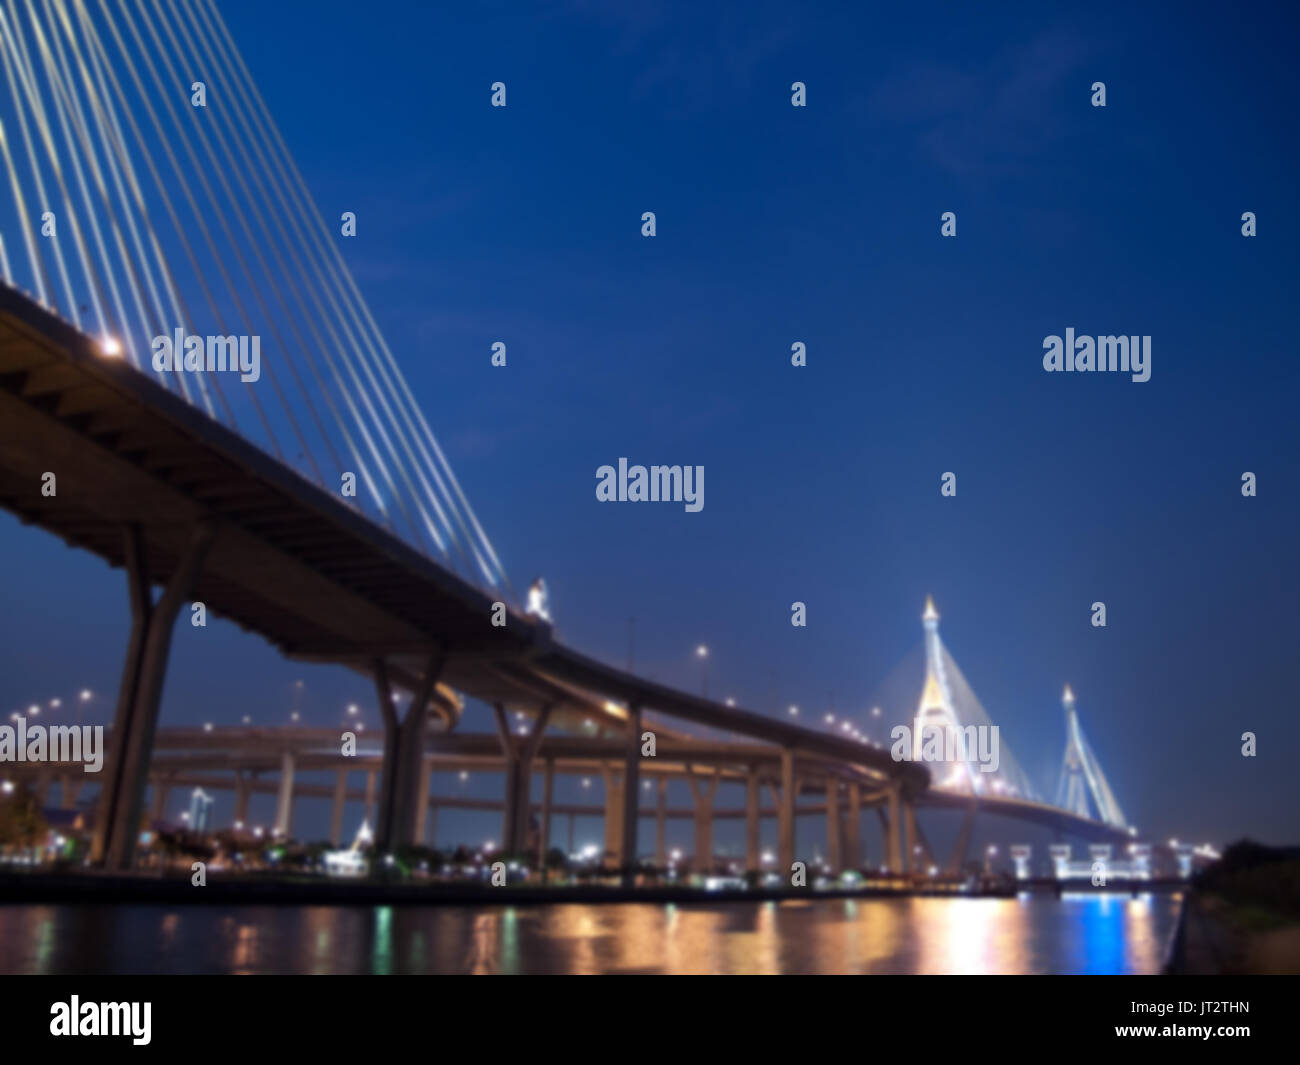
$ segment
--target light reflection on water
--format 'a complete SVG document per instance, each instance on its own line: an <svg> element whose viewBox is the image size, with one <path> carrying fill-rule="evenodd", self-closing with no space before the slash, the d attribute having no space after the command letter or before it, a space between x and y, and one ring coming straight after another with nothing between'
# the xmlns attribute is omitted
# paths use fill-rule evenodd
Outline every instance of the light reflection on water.
<svg viewBox="0 0 1300 1065"><path fill-rule="evenodd" d="M1076 897L857 899L818 899L708 905L632 904L488 907L347 907L0 905L0 974L193 973L1155 973L1163 966L1182 897L1105 895Z"/></svg>

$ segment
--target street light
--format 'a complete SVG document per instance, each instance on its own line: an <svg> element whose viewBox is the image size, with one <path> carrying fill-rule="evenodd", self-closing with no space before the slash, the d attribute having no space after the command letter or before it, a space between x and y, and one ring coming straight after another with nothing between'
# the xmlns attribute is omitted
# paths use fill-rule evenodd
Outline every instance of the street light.
<svg viewBox="0 0 1300 1065"><path fill-rule="evenodd" d="M788 713L789 712L790 716L795 717L799 716L799 708L795 705L790 705Z"/></svg>
<svg viewBox="0 0 1300 1065"><path fill-rule="evenodd" d="M696 652L701 661L702 679L702 696L707 698L707 672L708 648L702 644L697 647Z"/></svg>

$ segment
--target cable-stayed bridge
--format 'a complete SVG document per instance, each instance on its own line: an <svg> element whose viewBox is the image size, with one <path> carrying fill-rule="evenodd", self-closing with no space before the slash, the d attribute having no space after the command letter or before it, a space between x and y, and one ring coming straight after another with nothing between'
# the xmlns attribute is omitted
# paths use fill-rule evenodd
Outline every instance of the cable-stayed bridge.
<svg viewBox="0 0 1300 1065"><path fill-rule="evenodd" d="M347 664L373 678L385 728L377 758L376 843L381 850L412 842L422 822L431 760L455 741L463 692L495 707L495 759L506 773L502 838L510 851L525 849L535 770L589 757L605 771L607 848L626 866L637 856L642 729L650 726L669 743L667 766L690 782L700 851L709 855L714 798L720 782L745 784L748 851L755 850L762 795L770 790L784 868L794 860L798 795L823 794L831 840L859 839L849 823L874 806L883 816L891 869L910 868L916 804L982 806L1107 839L1124 835L1122 818L1076 723L1074 750L1086 788L1104 787L1095 820L1070 790L1068 811L1041 803L1007 749L987 789L968 763L932 787L927 767L854 740L684 693L603 664L554 641L549 624L516 610L505 572L339 252L335 224L322 217L213 3L10 0L0 8L0 46L7 96L0 110L0 146L7 190L0 212L0 505L125 571L133 616L99 804L92 857L112 868L130 868L151 782L172 627L190 600L266 638L294 659ZM938 638L935 615L921 711L963 726L989 723ZM287 736L274 743L283 803L293 806L295 759L335 757ZM689 727L716 730L724 739L692 739ZM498 603L507 604L505 626L492 624ZM835 843L846 862L853 845Z"/></svg>

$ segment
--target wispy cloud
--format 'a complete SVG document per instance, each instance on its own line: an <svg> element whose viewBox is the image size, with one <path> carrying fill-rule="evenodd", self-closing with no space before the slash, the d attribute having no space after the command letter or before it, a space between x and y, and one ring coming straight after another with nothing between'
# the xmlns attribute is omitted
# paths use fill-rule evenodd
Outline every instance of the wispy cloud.
<svg viewBox="0 0 1300 1065"><path fill-rule="evenodd" d="M993 176L1024 171L1037 154L1050 151L1062 136L1059 115L1071 92L1086 101L1090 81L1083 68L1097 49L1074 30L1058 27L989 59L963 64L927 62L896 72L867 101L867 111L882 122L914 126L918 149L934 163L956 174Z"/></svg>

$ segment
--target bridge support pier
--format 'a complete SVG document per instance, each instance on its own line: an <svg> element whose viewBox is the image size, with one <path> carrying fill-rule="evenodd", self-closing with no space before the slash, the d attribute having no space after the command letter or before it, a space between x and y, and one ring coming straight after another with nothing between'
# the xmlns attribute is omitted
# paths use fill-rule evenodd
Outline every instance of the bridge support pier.
<svg viewBox="0 0 1300 1065"><path fill-rule="evenodd" d="M495 719L504 762L505 796L503 808L502 844L504 853L511 856L522 856L527 849L527 833L531 808L532 766L552 709L551 704L543 705L529 734L518 742L511 736L506 708L500 704L494 704Z"/></svg>
<svg viewBox="0 0 1300 1065"><path fill-rule="evenodd" d="M695 802L694 863L694 872L708 875L712 871L714 858L713 847L713 806L719 780L717 775L712 776L706 786L698 779L693 768L689 764L686 766L688 782Z"/></svg>
<svg viewBox="0 0 1300 1065"><path fill-rule="evenodd" d="M902 825L900 814L900 788L895 783L888 788L888 811L886 827L888 862L889 872L894 875L902 875L905 871L903 856Z"/></svg>
<svg viewBox="0 0 1300 1065"><path fill-rule="evenodd" d="M404 717L399 720L386 662L378 658L372 663L385 730L380 798L374 842L376 855L389 853L397 847L413 843L420 769L423 760L427 722L427 709L433 697L436 683L444 665L444 657L440 652L428 656L418 690L414 693Z"/></svg>
<svg viewBox="0 0 1300 1065"><path fill-rule="evenodd" d="M641 732L641 707L634 704L629 707L628 727L624 763L624 794L622 812L621 851L619 860L624 886L633 885L638 857L639 805L640 800L639 779Z"/></svg>
<svg viewBox="0 0 1300 1065"><path fill-rule="evenodd" d="M545 876L547 856L551 846L551 826L555 770L554 759L547 757L544 761L543 778L543 789L538 838L539 867Z"/></svg>
<svg viewBox="0 0 1300 1065"><path fill-rule="evenodd" d="M171 787L159 777L154 777L152 784L153 791L152 798L151 817L155 820L161 820L165 815L166 806L169 798Z"/></svg>
<svg viewBox="0 0 1300 1065"><path fill-rule="evenodd" d="M964 868L976 814L977 802L973 800L963 816L962 823L951 855L949 859L947 871L950 875L960 875Z"/></svg>
<svg viewBox="0 0 1300 1065"><path fill-rule="evenodd" d="M216 525L204 520L196 525L158 602L154 604L142 532L137 524L127 525L124 534L124 554L132 616L132 624L111 736L111 746L100 794L97 821L91 847L91 862L116 871L128 871L133 864L174 622L190 594L216 534Z"/></svg>
<svg viewBox="0 0 1300 1065"><path fill-rule="evenodd" d="M658 869L663 870L667 869L666 814L666 800L668 784L668 777L660 776L657 781L656 830L655 862Z"/></svg>
<svg viewBox="0 0 1300 1065"><path fill-rule="evenodd" d="M917 827L914 804L909 801L903 803L904 825L904 869L908 875L915 875L918 866L917 857Z"/></svg>
<svg viewBox="0 0 1300 1065"><path fill-rule="evenodd" d="M760 781L757 770L751 766L746 781L746 868L750 871L761 871L760 798Z"/></svg>
<svg viewBox="0 0 1300 1065"><path fill-rule="evenodd" d="M790 877L795 857L796 837L795 814L796 788L793 751L788 748L783 748L781 754L781 780L777 796L780 874L784 878Z"/></svg>
<svg viewBox="0 0 1300 1065"><path fill-rule="evenodd" d="M291 838L294 794L294 782L296 762L293 752L286 751L282 753L274 832L277 838L286 839Z"/></svg>
<svg viewBox="0 0 1300 1065"><path fill-rule="evenodd" d="M857 870L861 868L863 863L861 842L862 834L861 814L862 810L861 795L861 785L855 782L848 785L848 825L845 860L847 868Z"/></svg>
<svg viewBox="0 0 1300 1065"><path fill-rule="evenodd" d="M833 874L837 874L842 871L842 827L838 803L839 783L835 779L828 777L825 785L826 807L827 862Z"/></svg>
<svg viewBox="0 0 1300 1065"><path fill-rule="evenodd" d="M623 804L626 798L622 780L621 773L603 764L601 768L604 781L605 799L604 826L604 859L620 864L623 851L622 828Z"/></svg>
<svg viewBox="0 0 1300 1065"><path fill-rule="evenodd" d="M248 808L252 790L252 785L255 774L250 771L242 770L236 770L235 779L235 800L234 819L238 827L247 829L248 821Z"/></svg>
<svg viewBox="0 0 1300 1065"><path fill-rule="evenodd" d="M416 802L414 832L414 842L419 845L426 845L426 828L428 820L432 765L430 759L426 756L422 756L419 769L416 788Z"/></svg>
<svg viewBox="0 0 1300 1065"><path fill-rule="evenodd" d="M339 770L336 774L336 779L332 802L331 821L331 842L336 849L341 845L343 816L346 799L348 775L347 770Z"/></svg>

